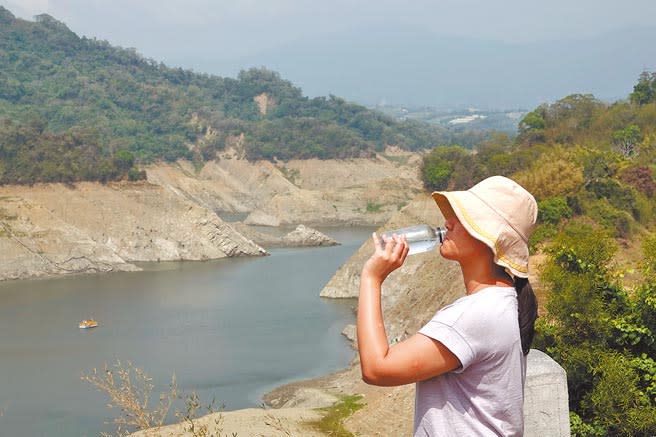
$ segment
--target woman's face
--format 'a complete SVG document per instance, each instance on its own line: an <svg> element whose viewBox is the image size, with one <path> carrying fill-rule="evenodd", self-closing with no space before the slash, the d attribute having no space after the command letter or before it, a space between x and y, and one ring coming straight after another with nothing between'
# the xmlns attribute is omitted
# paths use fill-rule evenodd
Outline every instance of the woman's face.
<svg viewBox="0 0 656 437"><path fill-rule="evenodd" d="M486 253L485 251L490 249L484 243L472 237L467 231L456 216L446 219L445 226L447 230L446 239L440 247L440 253L444 258L460 262L461 263L473 257L478 257Z"/></svg>

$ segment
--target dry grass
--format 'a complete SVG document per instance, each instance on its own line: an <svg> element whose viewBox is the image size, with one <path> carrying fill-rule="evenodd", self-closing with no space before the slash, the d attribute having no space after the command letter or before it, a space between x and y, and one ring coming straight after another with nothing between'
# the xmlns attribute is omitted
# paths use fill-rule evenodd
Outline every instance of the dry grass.
<svg viewBox="0 0 656 437"><path fill-rule="evenodd" d="M106 405L111 409L117 409L121 412L111 423L115 428L115 435L124 436L138 430L146 430L146 435L153 436L161 436L161 428L164 424L173 404L176 399L185 399L185 411L175 411L174 415L183 425L180 435L191 435L195 437L236 437L238 433L223 434L223 426L224 416L215 409L215 399L208 406L204 408L197 393L193 392L187 396L179 395L175 375L171 379L168 391L164 393L160 393L155 408L150 404L154 387L152 380L143 370L135 366L130 362L123 363L118 360L110 369L106 364L102 372L95 369L90 373L81 375L81 379L94 385L97 389L106 393L112 401ZM209 416L210 420L198 421L199 413ZM113 435L101 431L102 436L108 436ZM274 422L275 429L282 430L282 425L277 427Z"/></svg>
<svg viewBox="0 0 656 437"><path fill-rule="evenodd" d="M130 433L129 428L140 430L162 426L174 401L178 396L177 385L175 376L172 377L169 392L159 394L159 405L152 410L150 404L152 391L154 386L150 377L144 373L142 369L135 367L128 361L125 365L118 360L111 368L106 365L101 373L96 368L89 374L82 375L81 379L93 385L110 396L111 400L107 405L109 409L117 408L121 411L120 415L113 420L117 435L126 435Z"/></svg>
<svg viewBox="0 0 656 437"><path fill-rule="evenodd" d="M212 415L212 421L211 426L207 423L199 423L196 419L200 410L204 410L201 404L199 396L195 391L186 398L186 412L176 412L176 417L185 424L183 429L185 433L189 433L195 437L222 437L223 429L223 424L224 418L222 414L214 415L212 414L217 412L214 407L216 401L213 399L209 406L205 409L204 414ZM232 433L230 437L236 437L237 433Z"/></svg>

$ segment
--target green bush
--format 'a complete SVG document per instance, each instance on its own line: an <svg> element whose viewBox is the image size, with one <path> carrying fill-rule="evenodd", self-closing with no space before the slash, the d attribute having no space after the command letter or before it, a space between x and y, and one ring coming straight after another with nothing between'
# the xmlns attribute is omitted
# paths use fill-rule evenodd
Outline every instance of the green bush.
<svg viewBox="0 0 656 437"><path fill-rule="evenodd" d="M589 202L585 207L584 213L596 222L611 232L613 236L620 238L628 238L632 234L634 221L630 213L616 208L607 199L603 198Z"/></svg>
<svg viewBox="0 0 656 437"><path fill-rule="evenodd" d="M343 395L339 400L329 407L319 409L323 415L322 419L309 423L312 427L321 432L331 436L346 437L353 437L352 433L345 429L343 422L354 413L366 405L359 402L363 397L360 395Z"/></svg>
<svg viewBox="0 0 656 437"><path fill-rule="evenodd" d="M655 355L656 285L651 276L632 293L627 292L617 281L611 262L616 250L615 243L603 229L573 219L553 239L547 250L548 258L541 275L542 281L551 291L546 304L547 313L538 321L535 347L546 351L563 366L567 373L571 415L571 435L590 436L614 435L623 436L648 436L656 434L656 362L651 358ZM656 244L651 240L646 246L646 258L654 256Z"/></svg>
<svg viewBox="0 0 656 437"><path fill-rule="evenodd" d="M371 213L375 213L380 211L383 205L381 204L376 203L368 201L366 207L366 212Z"/></svg>
<svg viewBox="0 0 656 437"><path fill-rule="evenodd" d="M135 168L130 168L130 169L127 174L128 178L128 180L132 181L145 180L147 179L146 171L145 170L141 170L141 171Z"/></svg>
<svg viewBox="0 0 656 437"><path fill-rule="evenodd" d="M539 220L544 223L557 224L563 219L572 217L572 210L569 206L565 197L561 196L557 196L555 197L549 198L542 201L538 202Z"/></svg>
<svg viewBox="0 0 656 437"><path fill-rule="evenodd" d="M457 167L461 167L461 163L470 155L470 152L460 146L454 145L452 146L444 146L436 148L423 158L421 169L421 175L425 188L430 191L435 191L449 189L451 180Z"/></svg>
<svg viewBox="0 0 656 437"><path fill-rule="evenodd" d="M535 252L542 243L553 238L557 234L558 230L557 226L551 223L541 223L536 226L534 231L529 240L529 248L531 252Z"/></svg>
<svg viewBox="0 0 656 437"><path fill-rule="evenodd" d="M607 199L609 203L618 209L629 212L635 217L639 214L636 210L636 195L632 187L622 185L618 180L610 178L601 178L588 184L586 189L600 199Z"/></svg>

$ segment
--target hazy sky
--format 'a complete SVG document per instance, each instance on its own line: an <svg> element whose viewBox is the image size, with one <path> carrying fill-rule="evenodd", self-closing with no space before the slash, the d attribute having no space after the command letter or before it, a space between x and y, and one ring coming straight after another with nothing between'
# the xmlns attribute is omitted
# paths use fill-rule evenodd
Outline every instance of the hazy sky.
<svg viewBox="0 0 656 437"><path fill-rule="evenodd" d="M305 41L322 41L327 47L337 36L350 35L357 39L358 31L379 34L386 45L385 36L401 29L411 29L426 38L458 38L487 43L512 45L541 44L552 41L583 40L614 32L654 26L653 19L656 15L656 0L505 0L501 1L483 0L332 0L328 1L286 0L0 0L0 4L19 17L32 20L34 15L46 12L64 23L77 34L106 40L115 45L136 48L139 53L174 66L180 66L210 73L233 76L239 69L252 65L238 65L246 59L255 63L259 54L284 53L284 47L301 44ZM316 92L324 91L319 86L290 67L288 74ZM653 60L639 60L644 68L654 68ZM339 95L349 95L347 88L342 92L338 89L325 90ZM634 81L640 71L636 71L630 79Z"/></svg>

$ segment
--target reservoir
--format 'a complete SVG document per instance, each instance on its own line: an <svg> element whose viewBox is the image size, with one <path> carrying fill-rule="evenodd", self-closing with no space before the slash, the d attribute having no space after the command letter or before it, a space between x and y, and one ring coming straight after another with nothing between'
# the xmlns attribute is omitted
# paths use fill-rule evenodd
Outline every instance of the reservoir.
<svg viewBox="0 0 656 437"><path fill-rule="evenodd" d="M154 388L151 403L156 406L159 393L167 391L173 374L177 378L178 391L187 395L196 390L205 407L213 400L227 410L260 406L262 395L276 386L295 380L317 376L344 368L355 354L349 343L340 333L345 325L354 322L354 300L321 299L318 294L335 272L370 235L371 228L329 229L321 230L343 244L335 247L272 249L269 257L237 258L200 262L151 263L142 265L144 271L0 283L0 435L23 436L96 436L103 432L114 432L114 426L106 424L119 414L119 410L107 408L109 396L81 379L81 375L128 361L151 377ZM100 323L96 329L78 329L78 321L92 317ZM176 421L171 413L168 422Z"/></svg>

